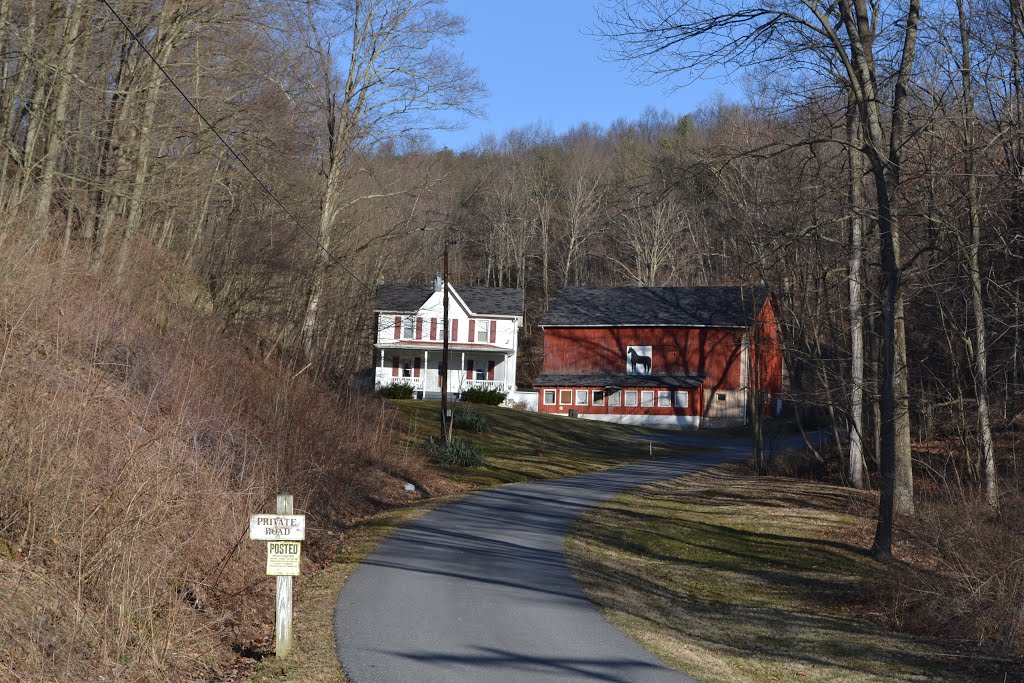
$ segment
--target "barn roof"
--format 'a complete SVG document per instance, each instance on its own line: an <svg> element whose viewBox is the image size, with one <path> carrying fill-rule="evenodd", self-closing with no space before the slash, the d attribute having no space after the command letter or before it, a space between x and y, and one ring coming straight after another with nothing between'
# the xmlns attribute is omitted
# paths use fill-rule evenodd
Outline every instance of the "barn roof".
<svg viewBox="0 0 1024 683"><path fill-rule="evenodd" d="M550 386L571 387L643 387L681 389L698 388L703 382L703 376L697 375L646 375L619 373L565 374L545 373L538 376L534 382L534 386L545 387Z"/></svg>
<svg viewBox="0 0 1024 683"><path fill-rule="evenodd" d="M512 316L522 316L524 308L524 293L522 289L457 286L451 285L452 291L458 294L474 314ZM405 312L416 312L434 292L433 285L415 285L386 284L377 286L375 310Z"/></svg>
<svg viewBox="0 0 1024 683"><path fill-rule="evenodd" d="M749 326L767 297L767 290L762 286L636 287L565 287L540 322L541 327L671 326L740 328Z"/></svg>

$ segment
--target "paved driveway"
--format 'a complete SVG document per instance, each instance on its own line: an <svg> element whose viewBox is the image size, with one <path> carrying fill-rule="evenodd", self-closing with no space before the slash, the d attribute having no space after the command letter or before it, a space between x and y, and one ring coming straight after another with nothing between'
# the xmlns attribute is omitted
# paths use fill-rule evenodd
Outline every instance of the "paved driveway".
<svg viewBox="0 0 1024 683"><path fill-rule="evenodd" d="M668 479L749 455L749 441L715 442L703 438L695 443L722 446L721 450L632 464L611 470L563 479L509 485L477 494L424 516L387 539L356 569L339 596L335 616L336 643L343 668L353 682L423 683L560 681L675 682L694 680L665 666L607 622L583 594L567 568L563 552L564 533L573 519L589 508L621 492L652 481Z"/></svg>

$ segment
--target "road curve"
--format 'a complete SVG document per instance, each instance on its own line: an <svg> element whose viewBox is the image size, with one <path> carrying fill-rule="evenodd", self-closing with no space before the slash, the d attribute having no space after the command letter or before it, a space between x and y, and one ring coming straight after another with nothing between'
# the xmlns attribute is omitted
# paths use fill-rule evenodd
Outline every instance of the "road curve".
<svg viewBox="0 0 1024 683"><path fill-rule="evenodd" d="M356 569L339 595L335 611L336 648L343 668L352 683L493 683L537 681L692 682L691 678L667 667L611 625L587 599L569 572L563 553L564 535L571 521L587 509L623 491L654 481L668 479L749 455L749 442L693 440L680 436L672 441L723 448L712 452L642 462L570 478L509 485L479 493L431 513L389 537Z"/></svg>

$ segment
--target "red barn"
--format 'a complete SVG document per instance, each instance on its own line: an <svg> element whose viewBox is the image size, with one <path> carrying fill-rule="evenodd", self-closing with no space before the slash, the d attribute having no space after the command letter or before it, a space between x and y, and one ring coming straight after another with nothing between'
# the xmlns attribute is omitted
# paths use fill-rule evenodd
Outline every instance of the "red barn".
<svg viewBox="0 0 1024 683"><path fill-rule="evenodd" d="M541 322L545 354L542 374L535 380L541 412L636 424L710 426L746 423L752 398L757 395L764 410L775 413L781 408L782 362L779 328L771 301L764 288L745 286L715 286L707 287L570 287L563 290Z"/></svg>

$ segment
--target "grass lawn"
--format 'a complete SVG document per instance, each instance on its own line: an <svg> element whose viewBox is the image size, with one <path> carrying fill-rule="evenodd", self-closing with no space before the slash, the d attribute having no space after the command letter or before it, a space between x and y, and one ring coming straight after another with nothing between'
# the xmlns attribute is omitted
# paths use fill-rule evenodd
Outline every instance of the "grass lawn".
<svg viewBox="0 0 1024 683"><path fill-rule="evenodd" d="M686 453L688 449L670 444L652 443L631 437L649 433L651 429L486 406L458 403L454 409L474 411L483 416L490 427L489 433L473 434L455 430L455 438L470 438L480 446L488 462L481 468L441 470L450 478L474 488L531 480L564 477L607 468L650 457L661 457ZM430 437L440 435L439 402L397 401L408 426L409 446L416 447ZM718 437L717 432L693 431L694 435Z"/></svg>
<svg viewBox="0 0 1024 683"><path fill-rule="evenodd" d="M566 476L612 467L643 458L683 454L687 448L638 440L632 437L645 431L638 428L510 410L505 408L459 404L458 409L474 409L488 421L489 432L481 434L471 434L455 429L456 438L469 438L479 444L488 460L484 467L467 469L452 468L444 470L445 475L471 491L505 483ZM347 533L344 546L337 559L316 575L300 578L295 593L293 654L286 661L270 657L262 660L253 679L254 683L344 683L346 679L335 654L333 611L341 587L360 562L388 535L419 517L460 497L456 495L417 501L409 506L384 512L356 526ZM414 448L439 431L439 404L419 401L399 401L409 446Z"/></svg>
<svg viewBox="0 0 1024 683"><path fill-rule="evenodd" d="M695 475L636 489L584 514L572 527L565 546L570 566L589 597L615 625L667 663L705 682L782 681L1004 681L1002 673L970 668L970 662L934 644L887 632L872 623L859 596L877 566L864 550L870 542L872 506L870 495L808 481L750 476L741 465L729 465Z"/></svg>

